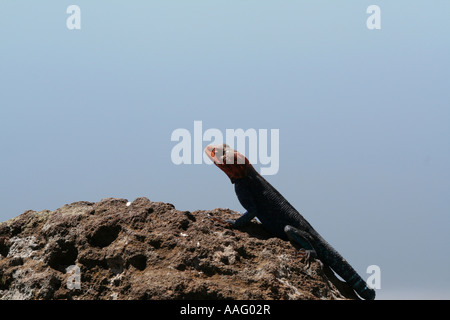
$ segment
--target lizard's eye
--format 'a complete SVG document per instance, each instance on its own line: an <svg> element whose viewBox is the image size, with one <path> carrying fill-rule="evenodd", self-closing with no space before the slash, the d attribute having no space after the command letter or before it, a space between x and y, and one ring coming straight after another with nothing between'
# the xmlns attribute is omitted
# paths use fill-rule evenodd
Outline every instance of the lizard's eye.
<svg viewBox="0 0 450 320"><path fill-rule="evenodd" d="M217 149L218 157L222 157L225 153L223 148L219 147Z"/></svg>

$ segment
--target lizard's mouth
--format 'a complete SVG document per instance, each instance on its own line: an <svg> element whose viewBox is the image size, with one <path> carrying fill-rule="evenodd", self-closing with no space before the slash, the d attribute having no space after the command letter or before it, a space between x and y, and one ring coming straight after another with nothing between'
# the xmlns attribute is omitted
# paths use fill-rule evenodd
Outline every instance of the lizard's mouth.
<svg viewBox="0 0 450 320"><path fill-rule="evenodd" d="M226 149L229 148L228 145L224 144L225 145L214 146L210 145L205 148L205 152L210 159L217 165L224 164L226 164Z"/></svg>

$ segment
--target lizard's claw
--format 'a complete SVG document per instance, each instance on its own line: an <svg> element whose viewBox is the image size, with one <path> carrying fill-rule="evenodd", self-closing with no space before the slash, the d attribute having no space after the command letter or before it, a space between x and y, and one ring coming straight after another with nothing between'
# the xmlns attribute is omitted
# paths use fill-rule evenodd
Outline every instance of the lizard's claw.
<svg viewBox="0 0 450 320"><path fill-rule="evenodd" d="M316 260L317 256L316 252L313 250L307 250L303 248L302 248L298 250L297 254L300 258L303 263L306 263L306 268L308 269L310 266L311 261ZM319 259L318 261L320 261Z"/></svg>
<svg viewBox="0 0 450 320"><path fill-rule="evenodd" d="M229 227L232 227L234 223L234 221L232 220L224 220L220 218L212 217L211 219L215 221L225 225Z"/></svg>
<svg viewBox="0 0 450 320"><path fill-rule="evenodd" d="M235 220L227 219L225 221L229 226L233 227L235 225L236 221Z"/></svg>

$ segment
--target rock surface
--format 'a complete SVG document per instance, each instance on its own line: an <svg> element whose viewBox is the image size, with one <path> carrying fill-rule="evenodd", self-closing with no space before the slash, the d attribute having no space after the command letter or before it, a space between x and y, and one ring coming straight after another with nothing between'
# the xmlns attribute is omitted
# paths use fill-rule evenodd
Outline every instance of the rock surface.
<svg viewBox="0 0 450 320"><path fill-rule="evenodd" d="M96 203L78 202L66 205L54 211L27 211L15 218L0 224L0 299L338 299L355 298L339 288L339 283L330 281L320 263L314 261L307 267L294 247L288 242L270 236L256 221L241 230L231 229L217 219L236 219L239 214L227 209L218 209L192 212L176 210L172 204L151 201L146 198L139 198L131 203L124 199L107 198Z"/></svg>

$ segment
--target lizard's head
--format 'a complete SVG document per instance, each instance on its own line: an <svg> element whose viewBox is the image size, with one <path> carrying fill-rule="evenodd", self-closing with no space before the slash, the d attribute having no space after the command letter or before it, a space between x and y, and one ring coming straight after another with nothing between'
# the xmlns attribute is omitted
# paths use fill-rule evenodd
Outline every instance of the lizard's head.
<svg viewBox="0 0 450 320"><path fill-rule="evenodd" d="M222 144L216 146L210 145L205 148L205 152L207 155L214 163L217 167L227 174L233 184L237 179L247 176L250 170L254 170L248 159L243 155L237 151L232 149L226 144Z"/></svg>

